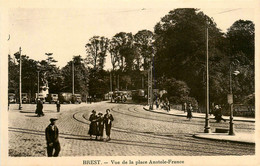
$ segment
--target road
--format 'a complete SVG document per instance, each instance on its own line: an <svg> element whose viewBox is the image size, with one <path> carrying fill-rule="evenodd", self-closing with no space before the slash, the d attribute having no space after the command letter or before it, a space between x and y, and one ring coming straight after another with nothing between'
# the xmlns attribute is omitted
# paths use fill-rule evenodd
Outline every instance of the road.
<svg viewBox="0 0 260 166"><path fill-rule="evenodd" d="M55 117L59 119L56 123L60 132L60 137L61 149L60 156L200 156L245 155L255 155L255 146L253 145L193 138L193 134L204 131L204 119L193 119L189 121L184 117L180 117L161 114L145 111L141 105L127 104L119 104L104 102L98 103L74 105L62 105L60 114L56 112L55 104L44 104L45 117L37 117L34 113L35 105L24 105L21 113L15 105L11 105L10 109L8 113L9 117L9 122L8 126L9 134L9 156L46 156L46 147L44 131L48 124L51 117ZM108 107L115 118L112 129L111 134L112 141L99 141L91 140L88 134L89 124L88 117L93 109L104 114ZM255 124L248 122L235 122L235 131L254 132ZM220 127L228 127L228 122L217 123L210 121L211 128Z"/></svg>

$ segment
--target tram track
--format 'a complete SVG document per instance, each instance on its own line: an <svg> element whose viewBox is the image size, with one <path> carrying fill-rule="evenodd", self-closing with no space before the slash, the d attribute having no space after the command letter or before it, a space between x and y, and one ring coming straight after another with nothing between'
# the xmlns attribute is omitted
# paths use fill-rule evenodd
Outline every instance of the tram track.
<svg viewBox="0 0 260 166"><path fill-rule="evenodd" d="M134 113L138 113L143 115L145 116L131 115L133 114L124 113L120 111L119 112L119 108L117 108L118 110L117 112L114 106L111 110L117 113L122 114L126 116L131 116L137 118L145 119L148 120L152 120L162 122L166 122L180 124L185 124L197 126L203 126L204 124L204 122L197 121L197 123L192 123L189 121L188 123L183 121L184 120L180 121L180 120L175 121L171 120L171 121L165 118L165 116L167 116L171 117L175 115L169 115L165 114L165 115L158 114L154 112L144 113L143 111L137 111L135 107L134 110L136 111L132 111L129 109L136 106L133 106L128 108L128 111ZM146 116L150 116L150 114L149 113L155 114L157 115L156 118L149 118ZM245 130L254 130L254 129L242 127L241 127L238 129ZM219 125L215 124L215 127L221 127L223 126ZM158 117L162 118L163 119L158 119Z"/></svg>
<svg viewBox="0 0 260 166"><path fill-rule="evenodd" d="M173 135L169 135L168 133L164 134L162 134L151 132L145 132L133 130L131 130L116 126L115 125L112 129L112 131L122 132L122 133L138 135L166 140L176 142L181 142L187 144L186 147L187 148L189 147L189 143L190 144L201 146L205 145L205 142L207 142L207 145L212 146L216 149L222 150L224 147L226 151L228 148L228 153L226 153L226 155L232 153L232 149L229 144L223 144L222 144L220 148L218 144L217 145L215 140L214 144L211 140L202 140L192 137L192 135L179 135L181 136ZM89 125L90 123L87 116L87 113L83 113L83 111L79 111L75 113L74 112L73 117L74 119L79 122L82 123ZM250 149L246 147L242 147L235 143L231 143L234 145L238 145L236 147L242 150L246 150L244 151L250 150ZM129 107L128 110L129 110L135 106L131 106L133 107ZM170 144L169 146L174 146L174 144ZM211 154L216 154L218 153L214 152ZM209 152L207 153L211 153L210 151L210 149L208 149ZM221 153L221 155L225 155L225 154ZM223 143L223 141L218 141L221 142ZM115 109L113 108L112 108L113 110Z"/></svg>
<svg viewBox="0 0 260 166"><path fill-rule="evenodd" d="M201 119L194 119L189 122L183 118L161 114L157 114L143 110L140 105L126 104L113 104L102 102L75 108L73 107L64 107L60 113L55 113L56 107L50 107L50 110L54 110L55 115L48 112L42 118L35 118L31 115L31 111L34 107L28 107L24 115L18 112L9 112L9 127L8 127L10 150L9 155L18 154L23 151L25 156L36 156L39 149L43 151L46 147L45 142L45 128L48 124L49 118L53 117L58 118L57 125L60 131L59 136L62 147L61 156L120 156L124 155L131 156L156 156L161 155L176 156L221 156L230 155L234 156L251 155L255 155L255 146L251 145L222 141L215 141L204 139L200 139L192 137L193 134L203 130L204 126ZM94 141L87 133L90 124L89 117L93 109L104 113L107 108L109 108L115 119L113 123L112 132L112 140L107 142L103 141ZM246 123L240 123L241 126L250 127L253 129L253 125ZM198 123L202 125L188 125L191 123ZM143 118L138 118L134 116L140 116ZM41 145L36 144L41 141ZM161 120L156 122L156 119ZM36 150L35 146L39 147ZM181 123L182 121L186 124Z"/></svg>

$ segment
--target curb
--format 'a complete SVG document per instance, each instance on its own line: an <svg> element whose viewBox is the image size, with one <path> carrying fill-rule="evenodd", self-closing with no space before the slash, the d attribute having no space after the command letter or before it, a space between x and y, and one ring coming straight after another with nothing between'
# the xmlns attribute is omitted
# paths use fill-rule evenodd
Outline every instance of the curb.
<svg viewBox="0 0 260 166"><path fill-rule="evenodd" d="M218 141L233 142L242 144L246 144L255 145L255 142L247 142L243 141L229 140L224 139L210 138L206 137L208 138L201 136L198 135L200 134L193 134L193 137L196 138L202 139L213 140Z"/></svg>
<svg viewBox="0 0 260 166"><path fill-rule="evenodd" d="M159 112L147 109L143 107L144 110L151 112L162 114L174 116L185 117L187 116L185 115L171 114L164 112ZM204 117L200 117L194 116L191 118L205 119ZM211 118L209 119L213 119L215 118Z"/></svg>
<svg viewBox="0 0 260 166"><path fill-rule="evenodd" d="M186 117L186 115L170 114L165 112L159 112L147 109L144 107L142 108L145 110L151 112L163 114L169 115L173 116ZM247 120L237 119L233 119L233 121L235 121L248 122L255 123L255 120ZM191 118L205 119L205 117L202 117L194 116ZM213 118L208 118L214 120L216 119ZM225 119L228 121L229 121L229 119Z"/></svg>

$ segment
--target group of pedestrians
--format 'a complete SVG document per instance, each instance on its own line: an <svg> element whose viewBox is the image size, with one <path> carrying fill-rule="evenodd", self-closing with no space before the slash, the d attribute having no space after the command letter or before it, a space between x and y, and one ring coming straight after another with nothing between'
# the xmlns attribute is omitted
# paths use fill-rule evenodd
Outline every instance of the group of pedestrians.
<svg viewBox="0 0 260 166"><path fill-rule="evenodd" d="M110 134L112 125L112 122L114 119L108 108L106 111L106 113L103 117L103 115L100 111L97 116L95 110L92 111L92 113L89 118L90 122L91 122L90 125L88 134L89 134L91 138L92 140L92 136L95 136L95 139L98 140L103 140L103 135L104 129L105 127L106 136L107 136L106 140L108 141L111 140Z"/></svg>
<svg viewBox="0 0 260 166"><path fill-rule="evenodd" d="M157 99L156 97L155 104L157 109L160 108L166 110L168 113L170 110L170 103L167 97L163 100L164 99L160 99L159 96Z"/></svg>
<svg viewBox="0 0 260 166"><path fill-rule="evenodd" d="M95 137L96 140L103 140L103 136L104 128L107 138L104 140L108 141L111 140L110 133L111 133L112 121L114 121L114 119L108 108L105 115L103 115L100 111L97 116L95 110L93 110L91 115L90 115L89 119L91 123L90 124L88 133L92 140L92 136L96 136ZM59 141L59 132L58 128L55 124L56 118L50 118L50 123L45 130L45 134L47 146L47 153L48 157L56 157L58 156L61 149ZM35 114L36 113L38 117L43 116L44 116L43 109L43 102L39 99L37 99L36 108ZM57 112L60 112L60 109L61 105L59 100L57 100L56 104Z"/></svg>
<svg viewBox="0 0 260 166"><path fill-rule="evenodd" d="M97 100L96 95L95 95L92 97L91 95L87 97L87 101L86 102L90 104L93 102L96 102Z"/></svg>
<svg viewBox="0 0 260 166"><path fill-rule="evenodd" d="M215 119L217 123L221 122L222 119L225 123L226 121L222 116L222 110L221 106L220 106L217 104L216 104L210 113L211 115L213 111L213 115L215 116ZM187 110L187 119L190 119L188 120L192 119L193 115L192 117L193 108L190 102L187 106L187 103L184 103L183 105L183 109L185 113Z"/></svg>
<svg viewBox="0 0 260 166"><path fill-rule="evenodd" d="M89 119L91 123L90 124L89 131L88 133L92 139L93 134L96 138L96 140L103 140L103 132L105 127L106 134L107 136L106 141L112 140L111 139L110 135L112 124L112 122L114 119L108 108L106 111L106 113L103 117L103 115L100 111L97 116L96 113L96 111L94 109L92 112ZM46 127L45 132L46 141L47 145L47 153L48 157L56 157L58 156L61 149L61 148L59 140L59 132L58 128L55 124L56 120L59 120L55 118L51 118L50 120L50 124Z"/></svg>
<svg viewBox="0 0 260 166"><path fill-rule="evenodd" d="M39 99L37 99L36 108L35 115L36 113L38 117L44 116L43 109L43 102ZM57 112L60 112L60 106L61 108L60 102L58 99L56 103Z"/></svg>

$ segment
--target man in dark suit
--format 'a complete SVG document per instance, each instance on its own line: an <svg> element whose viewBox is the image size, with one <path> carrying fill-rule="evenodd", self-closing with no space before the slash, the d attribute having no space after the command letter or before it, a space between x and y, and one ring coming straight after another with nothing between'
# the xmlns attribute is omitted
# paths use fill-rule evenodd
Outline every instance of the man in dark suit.
<svg viewBox="0 0 260 166"><path fill-rule="evenodd" d="M57 111L58 112L60 112L60 103L58 99L56 103Z"/></svg>
<svg viewBox="0 0 260 166"><path fill-rule="evenodd" d="M110 135L111 128L112 126L112 122L114 119L112 115L111 113L110 115L110 110L108 109L107 108L106 113L104 116L105 130L106 130L107 140L111 140Z"/></svg>
<svg viewBox="0 0 260 166"><path fill-rule="evenodd" d="M50 122L51 122L47 127L45 131L45 133L47 144L47 151L48 157L57 157L59 155L60 149L60 145L58 137L59 137L59 132L57 126L55 125L55 121L58 119L52 118L51 117ZM54 155L53 153L53 149L55 149Z"/></svg>

